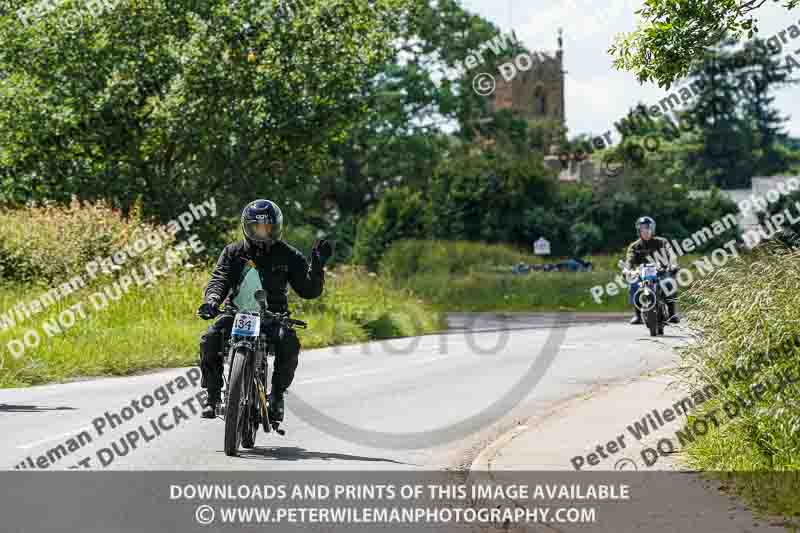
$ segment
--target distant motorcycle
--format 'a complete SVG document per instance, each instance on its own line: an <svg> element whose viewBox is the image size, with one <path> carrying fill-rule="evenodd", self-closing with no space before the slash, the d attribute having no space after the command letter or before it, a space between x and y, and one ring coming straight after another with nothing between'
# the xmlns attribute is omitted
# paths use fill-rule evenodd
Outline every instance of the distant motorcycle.
<svg viewBox="0 0 800 533"><path fill-rule="evenodd" d="M224 451L227 456L236 456L240 445L245 448L252 448L255 444L255 437L259 424L267 434L273 429L282 436L285 432L279 428L279 422L270 420L268 413L268 357L275 355L275 337L280 334L282 328L307 328L307 323L289 318L287 314L276 314L267 310L266 292L260 289L254 293L260 309L259 313L243 312L236 313L230 339L226 350L228 367L228 372L225 380L220 410L225 422Z"/></svg>
<svg viewBox="0 0 800 533"><path fill-rule="evenodd" d="M636 270L628 270L624 261L619 261L619 265L628 283L632 285L638 283L638 288L633 296L634 304L641 313L643 321L652 336L663 335L665 326L669 317L665 294L661 282L665 278L673 276L677 270L677 266L666 268L654 263L641 264Z"/></svg>

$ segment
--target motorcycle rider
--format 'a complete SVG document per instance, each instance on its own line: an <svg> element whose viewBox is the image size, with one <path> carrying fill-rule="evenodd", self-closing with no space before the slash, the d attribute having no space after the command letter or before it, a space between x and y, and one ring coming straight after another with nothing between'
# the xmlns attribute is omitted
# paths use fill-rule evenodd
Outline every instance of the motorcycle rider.
<svg viewBox="0 0 800 533"><path fill-rule="evenodd" d="M216 405L221 401L221 390L223 382L223 349L232 329L234 314L227 312L230 305L244 309L248 298L254 303L253 292L262 287L267 293L268 310L277 313L288 313L287 284L302 298L313 299L321 296L324 286L324 266L333 253L333 246L326 240L317 241L312 250L310 265L300 251L282 240L283 216L279 207L270 200L258 199L247 205L241 214L241 227L244 239L226 246L220 256L204 294L204 302L197 311L198 316L206 320L218 317L201 338L200 347L201 386L208 389L208 399L202 413L203 418L215 418ZM282 421L284 413L284 393L292 382L298 363L300 344L294 331L287 328L282 332L275 332L276 354L269 404L269 415L272 420ZM225 310L220 314L220 304L225 304Z"/></svg>
<svg viewBox="0 0 800 533"><path fill-rule="evenodd" d="M635 224L639 238L628 247L625 261L627 270L634 270L642 264L655 262L668 269L676 264L675 255L667 240L660 237L655 236L656 221L647 215L638 219ZM631 320L630 324L642 324L641 310L636 305L634 299L639 287L638 281L629 285L629 302L634 308L634 315ZM669 315L668 322L674 324L680 322L675 310L676 298L676 293L666 294L666 301Z"/></svg>

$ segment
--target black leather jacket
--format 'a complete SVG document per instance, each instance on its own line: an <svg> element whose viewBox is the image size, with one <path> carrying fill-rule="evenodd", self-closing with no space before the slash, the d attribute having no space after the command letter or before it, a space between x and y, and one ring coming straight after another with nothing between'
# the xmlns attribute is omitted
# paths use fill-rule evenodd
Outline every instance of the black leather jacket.
<svg viewBox="0 0 800 533"><path fill-rule="evenodd" d="M274 243L268 252L264 253L251 246L244 240L227 245L220 256L204 294L205 302L213 300L227 304L237 296L242 281L251 269L257 269L262 287L266 290L269 310L275 312L288 312L288 292L287 283L303 299L314 299L322 294L324 286L324 271L318 260L313 256L310 264L299 250L282 241Z"/></svg>

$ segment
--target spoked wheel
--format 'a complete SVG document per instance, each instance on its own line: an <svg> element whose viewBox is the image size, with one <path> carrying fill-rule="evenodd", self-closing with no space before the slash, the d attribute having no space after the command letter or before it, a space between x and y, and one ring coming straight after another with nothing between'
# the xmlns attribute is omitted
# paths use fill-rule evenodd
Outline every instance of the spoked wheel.
<svg viewBox="0 0 800 533"><path fill-rule="evenodd" d="M248 364L250 359L246 350L241 349L236 351L232 364L226 407L224 449L226 456L236 456L239 445L245 435L248 425L252 427L252 419L246 410L251 406L252 374ZM251 438L255 437L251 428Z"/></svg>
<svg viewBox="0 0 800 533"><path fill-rule="evenodd" d="M261 420L264 433L270 433L271 429L271 423L269 419L268 396L265 388L258 392L265 394L264 395L264 400L263 405L261 411Z"/></svg>
<svg viewBox="0 0 800 533"><path fill-rule="evenodd" d="M255 443L255 438L257 427L255 423L255 416L254 407L250 407L249 410L251 411L250 416L247 416L242 431L242 439L241 444L243 448L250 449L254 447ZM252 406L256 398L252 398L250 405Z"/></svg>
<svg viewBox="0 0 800 533"><path fill-rule="evenodd" d="M243 424L242 435L242 447L249 449L254 447L255 443L255 438L258 427L256 423L258 416L259 402L255 385L253 383L251 378L250 394L249 395L250 399L247 408L249 414L245 417L246 419Z"/></svg>

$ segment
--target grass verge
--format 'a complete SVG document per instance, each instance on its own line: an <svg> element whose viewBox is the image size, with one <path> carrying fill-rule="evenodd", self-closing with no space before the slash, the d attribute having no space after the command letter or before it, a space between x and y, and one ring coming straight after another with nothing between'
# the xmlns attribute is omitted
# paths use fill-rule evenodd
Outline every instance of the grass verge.
<svg viewBox="0 0 800 533"><path fill-rule="evenodd" d="M626 312L632 309L628 302L628 290L616 284L615 279L620 273L617 263L623 256L622 251L618 254L591 256L584 259L593 265L592 272L532 272L518 275L511 272L511 267L519 263L534 264L557 263L565 259L530 255L507 245L457 241L427 241L409 240L395 243L382 258L380 273L389 278L394 285L408 290L437 306L440 310L463 311L553 312L558 311L581 312ZM679 259L680 265L696 272L692 264L700 256L685 256ZM603 295L593 298L591 290L595 287L604 287Z"/></svg>
<svg viewBox="0 0 800 533"><path fill-rule="evenodd" d="M759 510L792 518L794 527L800 527L800 385L800 280L796 274L800 265L800 254L775 244L735 261L706 278L697 281L689 292L688 319L699 331L698 340L682 352L683 378L694 390L712 385L720 392L696 409L689 422L716 416L719 423L708 422L709 432L687 446L690 467L710 472L723 480Z"/></svg>
<svg viewBox="0 0 800 533"><path fill-rule="evenodd" d="M0 332L0 387L16 387L55 382L86 376L127 375L150 369L197 364L199 338L209 324L194 316L209 274L205 271L185 271L160 280L151 288L134 286L118 300L97 311L89 300L98 287L81 290L21 324ZM298 333L304 349L426 333L443 328L441 315L405 291L388 287L378 278L352 268L328 273L325 293L319 300L305 301L295 298L291 301L294 316L309 322L309 329ZM20 300L27 300L41 293L41 288L0 288L0 312L5 312ZM26 348L20 357L15 357L8 348L9 341L22 338L31 329L36 330L40 339L38 346ZM67 328L57 321L59 314L81 302L85 318L76 313L75 324ZM50 324L46 332L43 325L46 321Z"/></svg>

